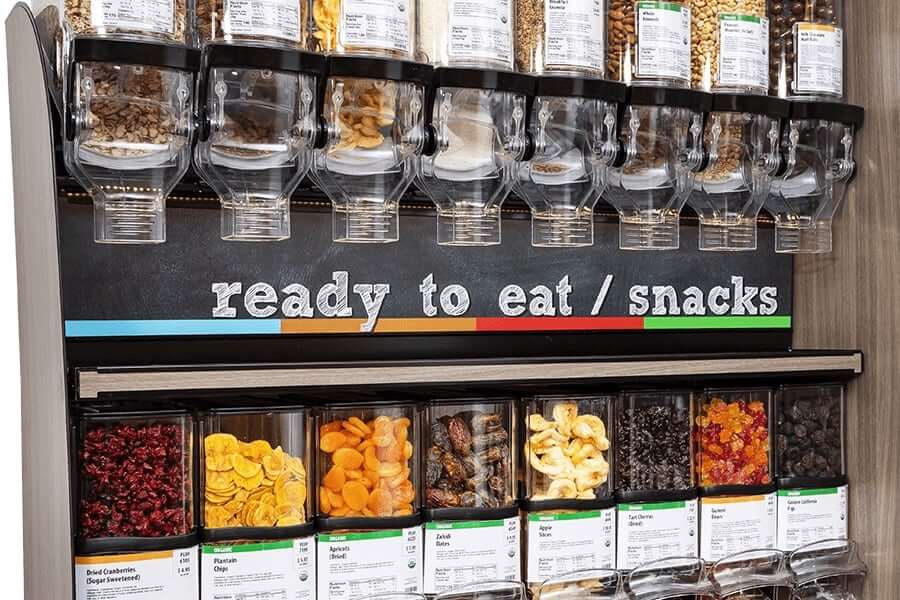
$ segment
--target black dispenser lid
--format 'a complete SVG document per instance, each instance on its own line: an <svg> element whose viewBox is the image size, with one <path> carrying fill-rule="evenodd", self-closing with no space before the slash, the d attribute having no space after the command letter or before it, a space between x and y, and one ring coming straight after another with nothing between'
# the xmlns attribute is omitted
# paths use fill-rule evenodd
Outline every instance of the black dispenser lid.
<svg viewBox="0 0 900 600"><path fill-rule="evenodd" d="M537 79L536 96L567 97L577 97L604 100L619 103L624 103L627 96L627 86L623 83L607 80L560 76L542 76Z"/></svg>
<svg viewBox="0 0 900 600"><path fill-rule="evenodd" d="M699 112L708 112L712 109L713 101L712 94L696 90L689 89L646 86L632 86L629 90L627 101L630 105L651 106L664 106L689 109Z"/></svg>
<svg viewBox="0 0 900 600"><path fill-rule="evenodd" d="M842 123L862 128L864 121L865 111L863 107L856 105L834 102L800 101L791 101L791 119L817 119Z"/></svg>
<svg viewBox="0 0 900 600"><path fill-rule="evenodd" d="M380 79L418 83L424 86L431 82L433 68L429 65L414 62L391 59L369 57L335 55L328 57L328 75L332 77L343 77L373 79Z"/></svg>

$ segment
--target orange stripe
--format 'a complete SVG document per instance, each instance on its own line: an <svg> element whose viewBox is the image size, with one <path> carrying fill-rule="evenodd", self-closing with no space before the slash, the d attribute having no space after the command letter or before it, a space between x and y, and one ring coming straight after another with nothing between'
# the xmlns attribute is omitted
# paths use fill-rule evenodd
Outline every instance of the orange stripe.
<svg viewBox="0 0 900 600"><path fill-rule="evenodd" d="M76 565L90 565L109 564L164 559L173 557L173 551L158 551L144 553L119 555L101 556L92 556L88 557L80 556L75 558Z"/></svg>
<svg viewBox="0 0 900 600"><path fill-rule="evenodd" d="M472 318L385 318L377 321L374 333L439 332L474 332L476 328L476 319ZM333 334L337 333L356 334L360 333L360 327L367 321L364 319L292 319L281 321L281 334Z"/></svg>
<svg viewBox="0 0 900 600"><path fill-rule="evenodd" d="M761 501L765 499L765 495L755 495L753 496L721 497L722 498L702 498L702 503L712 505L727 504L733 504L758 501Z"/></svg>

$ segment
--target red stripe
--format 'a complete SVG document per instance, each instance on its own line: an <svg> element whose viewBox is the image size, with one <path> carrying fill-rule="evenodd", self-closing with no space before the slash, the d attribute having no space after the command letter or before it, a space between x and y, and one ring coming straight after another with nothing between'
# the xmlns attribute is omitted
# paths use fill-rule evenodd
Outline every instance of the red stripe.
<svg viewBox="0 0 900 600"><path fill-rule="evenodd" d="M476 331L485 331L531 332L538 331L586 331L609 330L644 330L644 317L502 317L486 318L478 317L476 321Z"/></svg>

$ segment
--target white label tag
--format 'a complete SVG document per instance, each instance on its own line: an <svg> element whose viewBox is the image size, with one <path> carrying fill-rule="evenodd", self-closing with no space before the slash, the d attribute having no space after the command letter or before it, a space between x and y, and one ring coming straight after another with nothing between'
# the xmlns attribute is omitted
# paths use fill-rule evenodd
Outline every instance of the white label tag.
<svg viewBox="0 0 900 600"><path fill-rule="evenodd" d="M527 565L526 582L539 583L571 572L589 569L615 569L615 508L600 510L558 514L536 513L529 514L527 518Z"/></svg>
<svg viewBox="0 0 900 600"><path fill-rule="evenodd" d="M678 3L666 2L637 2L638 39L637 60L637 76L645 78L660 77L689 80L691 74L690 67L691 45L691 14L689 8Z"/></svg>
<svg viewBox="0 0 900 600"><path fill-rule="evenodd" d="M720 46L718 72L718 86L754 87L767 89L769 85L768 74L769 52L769 19L750 15L724 13L719 15L719 40Z"/></svg>
<svg viewBox="0 0 900 600"><path fill-rule="evenodd" d="M794 91L800 93L814 94L819 93L841 95L843 91L843 30L837 27L807 23L798 23L795 28L797 64Z"/></svg>
<svg viewBox="0 0 900 600"><path fill-rule="evenodd" d="M317 600L349 600L377 594L397 592L422 593L422 528L418 526L406 529L339 534L319 534L317 548L318 563Z"/></svg>
<svg viewBox="0 0 900 600"><path fill-rule="evenodd" d="M91 0L91 19L92 27L96 29L123 29L172 35L174 31L174 0Z"/></svg>
<svg viewBox="0 0 900 600"><path fill-rule="evenodd" d="M756 549L774 549L776 545L777 517L776 508L776 495L773 493L756 496L717 498L701 498L700 503L700 557L706 560L713 561L749 548Z"/></svg>
<svg viewBox="0 0 900 600"><path fill-rule="evenodd" d="M510 0L449 0L449 55L451 60L482 59L510 63L512 58L512 26L513 18Z"/></svg>
<svg viewBox="0 0 900 600"><path fill-rule="evenodd" d="M300 42L300 17L298 0L225 0L224 7L223 32L228 35L266 36L288 40L292 42Z"/></svg>
<svg viewBox="0 0 900 600"><path fill-rule="evenodd" d="M410 52L410 0L342 0L341 5L341 22L340 35L341 45L349 47L359 47L376 48L401 52Z"/></svg>
<svg viewBox="0 0 900 600"><path fill-rule="evenodd" d="M600 0L545 0L545 64L555 66L565 66L586 67L594 69L603 69L606 27L604 11L604 3Z"/></svg>
<svg viewBox="0 0 900 600"><path fill-rule="evenodd" d="M504 580L520 581L520 524L518 516L502 520L455 522L433 522L425 524L425 563L424 586L426 594L436 594L457 586L483 581Z"/></svg>
<svg viewBox="0 0 900 600"><path fill-rule="evenodd" d="M202 600L254 600L258 598L283 598L287 600L311 600L315 594L316 565L315 536L301 539L231 545L203 545L202 550Z"/></svg>
<svg viewBox="0 0 900 600"><path fill-rule="evenodd" d="M617 546L617 557L616 568L624 570L633 569L647 562L669 557L696 557L698 552L698 500L683 501L618 505Z"/></svg>
<svg viewBox="0 0 900 600"><path fill-rule="evenodd" d="M76 600L187 600L199 598L198 547L183 550L151 552L137 554L75 558Z"/></svg>
<svg viewBox="0 0 900 600"><path fill-rule="evenodd" d="M777 548L787 552L792 551L804 545L826 539L846 538L848 533L848 486L834 488L811 489L801 490L778 490L778 521Z"/></svg>

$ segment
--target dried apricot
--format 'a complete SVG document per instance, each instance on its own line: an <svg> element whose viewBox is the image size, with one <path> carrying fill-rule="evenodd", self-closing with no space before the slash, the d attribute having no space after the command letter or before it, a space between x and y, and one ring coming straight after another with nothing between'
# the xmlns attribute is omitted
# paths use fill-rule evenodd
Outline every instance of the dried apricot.
<svg viewBox="0 0 900 600"><path fill-rule="evenodd" d="M342 492L342 496L347 505L354 511L359 511L366 506L369 499L369 492L362 483L355 481L349 481L343 487Z"/></svg>
<svg viewBox="0 0 900 600"><path fill-rule="evenodd" d="M400 462L403 458L403 447L394 440L391 444L386 447L378 447L376 455L381 462Z"/></svg>
<svg viewBox="0 0 900 600"><path fill-rule="evenodd" d="M326 434L334 432L340 432L342 429L342 421L334 421L329 423L328 423L321 426L319 431L320 437L324 437Z"/></svg>
<svg viewBox="0 0 900 600"><path fill-rule="evenodd" d="M372 431L367 424L357 417L353 416L348 419L349 423L356 427L358 429L363 432L363 437L370 435Z"/></svg>
<svg viewBox="0 0 900 600"><path fill-rule="evenodd" d="M343 429L349 434L355 437L362 438L366 438L367 434L364 430L360 429L353 424L349 421L343 421L342 424Z"/></svg>
<svg viewBox="0 0 900 600"><path fill-rule="evenodd" d="M319 507L322 513L330 513L332 508L329 497L328 490L322 485L319 492Z"/></svg>
<svg viewBox="0 0 900 600"><path fill-rule="evenodd" d="M375 489L369 496L367 506L379 516L385 516L391 514L393 507L393 499L390 493L382 489Z"/></svg>
<svg viewBox="0 0 900 600"><path fill-rule="evenodd" d="M346 435L341 432L330 432L320 437L320 449L326 453L332 453L346 444Z"/></svg>
<svg viewBox="0 0 900 600"><path fill-rule="evenodd" d="M401 473L403 468L399 463L395 462L388 462L384 463L381 463L378 468L378 473L380 477L385 478L390 478L395 476Z"/></svg>
<svg viewBox="0 0 900 600"><path fill-rule="evenodd" d="M403 450L403 459L409 460L413 456L414 450L412 443L405 440Z"/></svg>
<svg viewBox="0 0 900 600"><path fill-rule="evenodd" d="M332 459L335 465L340 467L345 470L355 470L362 466L364 459L363 455L354 449L345 447L334 452Z"/></svg>
<svg viewBox="0 0 900 600"><path fill-rule="evenodd" d="M362 442L362 438L358 436L352 435L347 435L344 447L347 448L354 448Z"/></svg>
<svg viewBox="0 0 900 600"><path fill-rule="evenodd" d="M364 457L366 469L372 471L378 471L380 466L380 461L377 457L376 449L374 446L366 449L364 453Z"/></svg>
<svg viewBox="0 0 900 600"><path fill-rule="evenodd" d="M395 509L392 516L405 516L413 514L413 509L411 505L407 504Z"/></svg>
<svg viewBox="0 0 900 600"><path fill-rule="evenodd" d="M343 497L341 493L328 490L328 497L333 509L345 507L345 503ZM332 509L332 514L334 512Z"/></svg>
<svg viewBox="0 0 900 600"><path fill-rule="evenodd" d="M415 498L415 491L411 481L407 480L394 488L394 501L403 504L411 504Z"/></svg>
<svg viewBox="0 0 900 600"><path fill-rule="evenodd" d="M355 469L345 469L345 476L348 481L353 480L359 480L363 479L363 474L361 470Z"/></svg>
<svg viewBox="0 0 900 600"><path fill-rule="evenodd" d="M341 490L346 481L346 476L343 468L338 465L334 465L328 472L323 479L322 484L330 490L337 492Z"/></svg>

